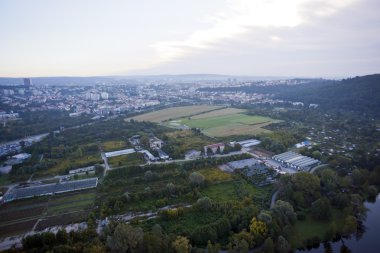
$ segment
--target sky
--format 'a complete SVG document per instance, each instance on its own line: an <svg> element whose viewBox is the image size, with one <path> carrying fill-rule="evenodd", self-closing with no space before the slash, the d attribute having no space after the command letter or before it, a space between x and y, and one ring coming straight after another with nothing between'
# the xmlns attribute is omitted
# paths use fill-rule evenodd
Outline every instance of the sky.
<svg viewBox="0 0 380 253"><path fill-rule="evenodd" d="M62 76L140 75L205 73L216 74L262 76L337 77L344 77L380 73L380 0L190 0L32 0L0 0L0 76L15 77Z"/></svg>

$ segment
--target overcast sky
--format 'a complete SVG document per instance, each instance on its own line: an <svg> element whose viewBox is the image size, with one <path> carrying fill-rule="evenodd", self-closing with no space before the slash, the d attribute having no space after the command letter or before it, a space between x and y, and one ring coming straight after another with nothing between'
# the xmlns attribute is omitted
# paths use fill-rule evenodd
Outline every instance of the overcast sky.
<svg viewBox="0 0 380 253"><path fill-rule="evenodd" d="M6 0L0 0L0 76L82 76L105 75L208 73L219 74L267 76L287 76L336 77L362 75L380 72L380 0L190 0Z"/></svg>

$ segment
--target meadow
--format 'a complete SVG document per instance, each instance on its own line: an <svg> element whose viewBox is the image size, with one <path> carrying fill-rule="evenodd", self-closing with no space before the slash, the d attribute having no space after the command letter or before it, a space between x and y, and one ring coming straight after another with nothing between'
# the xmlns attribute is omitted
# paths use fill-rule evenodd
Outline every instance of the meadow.
<svg viewBox="0 0 380 253"><path fill-rule="evenodd" d="M125 119L128 120L133 119L139 121L147 121L151 122L160 123L169 120L173 120L179 118L186 117L198 114L215 110L222 108L221 106L201 105L193 105L195 106L190 106L174 107L156 111L147 113L130 118Z"/></svg>
<svg viewBox="0 0 380 253"><path fill-rule="evenodd" d="M184 118L180 120L180 124L185 125L192 128L197 128L202 129L205 134L209 136L216 137L222 137L234 135L247 135L251 134L253 135L270 132L269 130L262 128L273 123L280 122L268 117L258 116L254 116L243 114L244 110L237 109L233 108L227 108L225 109L217 110L192 117Z"/></svg>

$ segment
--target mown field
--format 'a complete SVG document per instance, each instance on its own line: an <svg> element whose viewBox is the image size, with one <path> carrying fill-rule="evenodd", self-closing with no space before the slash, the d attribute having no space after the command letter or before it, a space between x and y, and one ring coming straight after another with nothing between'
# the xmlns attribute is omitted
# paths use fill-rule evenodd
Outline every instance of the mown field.
<svg viewBox="0 0 380 253"><path fill-rule="evenodd" d="M210 136L217 137L222 137L234 135L255 134L265 133L270 131L263 128L268 125L279 121L272 119L268 117L258 116L254 116L243 114L244 110L237 109L233 108L226 108L191 117L181 119L179 123L193 128L198 128L202 129L205 134Z"/></svg>
<svg viewBox="0 0 380 253"><path fill-rule="evenodd" d="M193 105L195 106L190 106L174 107L156 111L147 113L130 118L125 119L128 120L133 119L139 121L148 121L152 122L161 123L161 122L173 119L195 115L205 112L206 112L222 108L221 106L201 105Z"/></svg>

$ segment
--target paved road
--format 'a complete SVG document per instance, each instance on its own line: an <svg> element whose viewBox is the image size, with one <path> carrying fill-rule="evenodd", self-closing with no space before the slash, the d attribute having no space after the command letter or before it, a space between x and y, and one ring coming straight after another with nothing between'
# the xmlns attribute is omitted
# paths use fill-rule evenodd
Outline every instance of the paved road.
<svg viewBox="0 0 380 253"><path fill-rule="evenodd" d="M310 173L314 173L316 170L321 168L326 167L329 165L327 164L322 164L320 165L319 165L315 167L310 170Z"/></svg>
<svg viewBox="0 0 380 253"><path fill-rule="evenodd" d="M276 201L277 196L279 192L278 189L272 196L271 200L270 209L272 209L273 208Z"/></svg>
<svg viewBox="0 0 380 253"><path fill-rule="evenodd" d="M108 160L104 152L102 150L101 152L101 156L103 160L105 168L104 170L104 174L103 176L105 177L108 170L112 170L111 169L108 163Z"/></svg>

